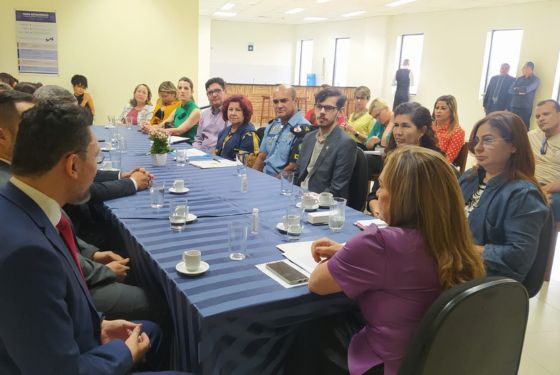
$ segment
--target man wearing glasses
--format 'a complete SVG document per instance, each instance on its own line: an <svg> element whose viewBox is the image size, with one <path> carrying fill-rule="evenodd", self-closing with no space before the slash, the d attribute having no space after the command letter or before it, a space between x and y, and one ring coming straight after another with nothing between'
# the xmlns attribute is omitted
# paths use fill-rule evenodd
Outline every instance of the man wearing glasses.
<svg viewBox="0 0 560 375"><path fill-rule="evenodd" d="M196 136L192 145L198 149L208 149L216 146L218 135L220 132L226 125L221 112L221 108L224 101L227 96L225 86L225 81L219 77L215 77L208 80L205 84L206 91L210 107L203 111L202 111Z"/></svg>
<svg viewBox="0 0 560 375"><path fill-rule="evenodd" d="M535 176L538 182L542 184L544 192L550 195L552 202L553 213L556 221L560 221L560 104L554 100L550 99L539 102L536 109L536 118L539 129L533 129L528 133L529 141L535 157Z"/></svg>
<svg viewBox="0 0 560 375"><path fill-rule="evenodd" d="M317 93L315 97L315 107L318 130L307 134L302 143L296 171L296 183L304 188L316 193L329 192L336 197L348 198L349 192L349 184L356 158L356 144L344 131L341 127L337 126L337 118L340 112L343 112L346 99L338 89L328 88Z"/></svg>
<svg viewBox="0 0 560 375"><path fill-rule="evenodd" d="M298 147L306 132L312 129L310 124L304 117L303 113L297 109L296 92L292 86L286 85L279 85L274 89L273 96L273 106L275 111L276 117L266 128L260 146L260 151L257 159L254 164L253 168L275 177L278 177L281 171L293 171L296 166L293 155L294 149Z"/></svg>

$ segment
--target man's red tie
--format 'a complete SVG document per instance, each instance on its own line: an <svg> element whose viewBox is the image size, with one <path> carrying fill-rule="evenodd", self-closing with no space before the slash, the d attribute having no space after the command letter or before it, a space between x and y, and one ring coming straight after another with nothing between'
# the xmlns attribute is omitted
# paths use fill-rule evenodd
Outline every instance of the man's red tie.
<svg viewBox="0 0 560 375"><path fill-rule="evenodd" d="M59 222L56 227L58 229L61 236L68 248L81 274L83 279L85 280L82 269L79 262L76 244L75 245L74 237L69 220L68 220L63 213Z"/></svg>

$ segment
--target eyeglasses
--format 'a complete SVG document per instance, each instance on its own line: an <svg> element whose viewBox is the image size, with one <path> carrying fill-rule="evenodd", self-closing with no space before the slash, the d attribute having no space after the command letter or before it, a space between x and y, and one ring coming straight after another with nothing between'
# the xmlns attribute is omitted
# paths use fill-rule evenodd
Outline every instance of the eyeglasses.
<svg viewBox="0 0 560 375"><path fill-rule="evenodd" d="M215 89L213 90L207 91L207 96L211 96L220 94L223 90L221 89Z"/></svg>
<svg viewBox="0 0 560 375"><path fill-rule="evenodd" d="M548 147L548 144L546 136L541 143L540 153L541 155L545 155L547 151Z"/></svg>
<svg viewBox="0 0 560 375"><path fill-rule="evenodd" d="M365 97L356 96L355 99L356 100L366 100L369 98Z"/></svg>
<svg viewBox="0 0 560 375"><path fill-rule="evenodd" d="M273 99L273 104L277 104L282 103L284 104L288 102L290 100L287 98L283 98L281 99Z"/></svg>
<svg viewBox="0 0 560 375"><path fill-rule="evenodd" d="M322 110L324 110L326 112L332 112L338 109L336 106L326 105L319 104L315 104L315 109L320 112Z"/></svg>
<svg viewBox="0 0 560 375"><path fill-rule="evenodd" d="M101 164L104 160L105 159L105 155L101 153L97 155L96 156L96 162L97 164Z"/></svg>
<svg viewBox="0 0 560 375"><path fill-rule="evenodd" d="M502 138L497 138L489 136L485 136L480 139L478 137L474 137L470 142L469 140L468 146L471 151L472 151L481 141L484 148L492 149L496 147L495 142L500 139L506 140Z"/></svg>

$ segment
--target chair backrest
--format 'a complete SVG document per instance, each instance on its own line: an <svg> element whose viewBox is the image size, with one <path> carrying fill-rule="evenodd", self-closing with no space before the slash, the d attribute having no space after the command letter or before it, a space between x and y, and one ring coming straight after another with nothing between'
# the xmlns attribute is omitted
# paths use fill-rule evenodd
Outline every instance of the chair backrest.
<svg viewBox="0 0 560 375"><path fill-rule="evenodd" d="M532 265L523 282L523 284L527 290L530 298L536 295L542 286L544 279L551 249L551 245L555 235L555 221L551 210L548 215L539 237L539 242L536 256Z"/></svg>
<svg viewBox="0 0 560 375"><path fill-rule="evenodd" d="M464 173L466 165L468 154L468 143L464 143L459 153L455 159L452 164L457 167L459 168L459 173L462 175Z"/></svg>
<svg viewBox="0 0 560 375"><path fill-rule="evenodd" d="M262 141L266 127L267 126L262 126L257 129L256 128L256 133L259 138L259 141Z"/></svg>
<svg viewBox="0 0 560 375"><path fill-rule="evenodd" d="M356 157L356 161L354 165L353 172L350 180L349 189L349 194L347 204L348 206L362 212L365 209L369 183L368 182L368 163L364 152L357 146Z"/></svg>
<svg viewBox="0 0 560 375"><path fill-rule="evenodd" d="M459 285L444 292L430 307L423 318L417 332L411 341L398 373L400 375L506 375L517 374L522 350L528 315L528 297L525 288L518 282L508 278L492 277L472 281Z"/></svg>

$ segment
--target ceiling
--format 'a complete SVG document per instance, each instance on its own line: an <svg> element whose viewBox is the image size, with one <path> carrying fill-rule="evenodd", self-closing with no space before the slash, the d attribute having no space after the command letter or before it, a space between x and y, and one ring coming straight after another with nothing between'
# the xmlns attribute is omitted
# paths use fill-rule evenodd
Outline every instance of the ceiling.
<svg viewBox="0 0 560 375"><path fill-rule="evenodd" d="M303 24L313 22L322 22L317 20L305 20L304 17L318 17L325 18L329 21L338 21L371 17L401 14L488 7L534 2L543 0L418 0L414 2L396 7L387 7L386 4L394 0L199 0L199 11L200 15L210 16L214 19L245 22L275 23L288 24ZM227 11L237 13L235 17L227 17L214 15L225 3L231 3L236 5ZM295 8L303 8L303 11L293 14L285 14L284 12ZM362 10L364 13L350 17L345 17L341 15Z"/></svg>

